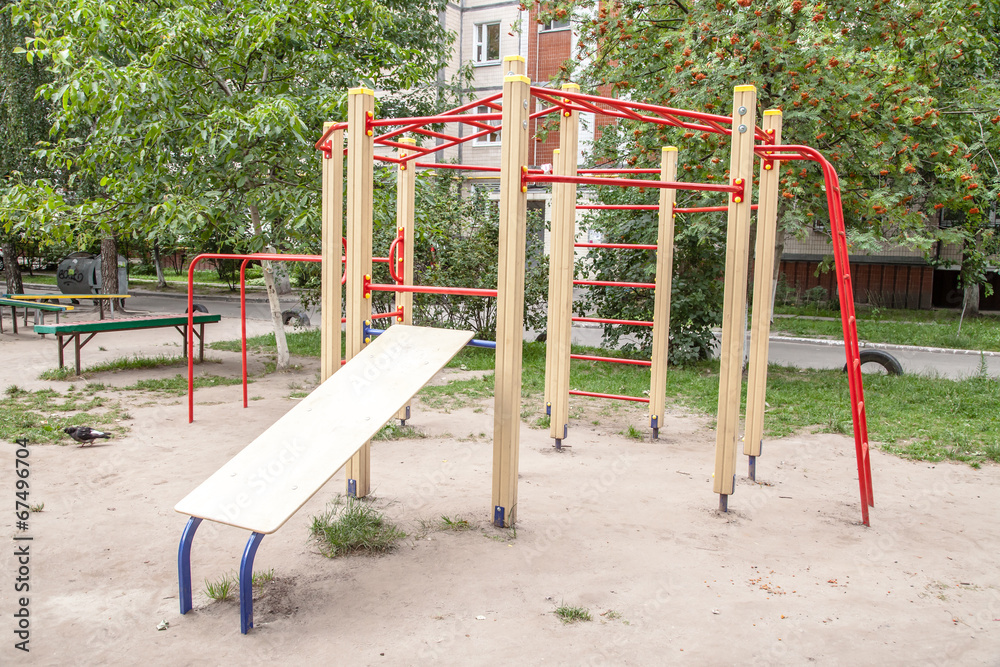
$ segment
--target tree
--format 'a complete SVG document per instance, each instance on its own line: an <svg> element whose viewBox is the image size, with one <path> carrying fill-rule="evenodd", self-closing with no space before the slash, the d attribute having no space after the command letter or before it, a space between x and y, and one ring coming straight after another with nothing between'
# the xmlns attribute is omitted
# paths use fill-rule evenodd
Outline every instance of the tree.
<svg viewBox="0 0 1000 667"><path fill-rule="evenodd" d="M691 0L653 3L646 0L622 0L612 3L581 0L547 3L540 19L572 13L581 36L575 60L566 66L566 74L588 87L665 105L729 114L733 85L755 84L760 110L779 107L783 112L783 143L812 145L822 151L840 172L852 251L874 250L898 241L929 250L940 234L932 219L935 206L972 212L978 200L996 201L1000 186L980 180L983 156L980 126L998 113L997 2L965 4L947 0L930 5L912 0L858 4L841 0L818 3L798 0L763 3L750 0ZM681 149L681 179L720 182L727 178L727 136L694 133L665 126L654 129L622 121L595 146L594 161L656 167L660 145L673 144ZM782 170L778 246L786 234L803 234L818 221L825 226L826 202L818 167L805 163L787 163ZM679 205L694 204L697 196L681 195ZM983 195L967 197L974 182Z"/></svg>
<svg viewBox="0 0 1000 667"><path fill-rule="evenodd" d="M35 90L47 80L46 73L40 63L28 64L23 57L15 55L14 50L24 45L25 31L11 23L11 1L0 0L0 91L0 188L0 192L6 191L12 182L21 177L35 178L42 174L43 166L31 154L37 142L47 138L49 126L46 120L46 105L44 101L35 99ZM16 242L18 235L12 230L14 221L0 212L0 246L4 259L4 269L7 293L23 293L23 286L17 259L20 251Z"/></svg>
<svg viewBox="0 0 1000 667"><path fill-rule="evenodd" d="M347 87L363 84L386 90L418 89L433 81L448 52L450 38L437 19L444 0L337 0L333 2L168 0L154 3L90 0L22 0L15 15L36 25L25 54L30 63L42 59L54 77L39 93L53 104L53 138L36 155L72 171L70 186L86 181L97 185L94 192L75 197L44 188L44 206L33 209L49 231L88 240L113 234L154 239L164 231L198 247L223 231L231 250L260 252L269 245L282 250L319 235L319 171L313 145L324 120L344 117ZM391 98L386 104L404 107L408 98L418 100L417 113L436 101L431 95ZM279 304L274 296L271 307L277 336L283 338Z"/></svg>

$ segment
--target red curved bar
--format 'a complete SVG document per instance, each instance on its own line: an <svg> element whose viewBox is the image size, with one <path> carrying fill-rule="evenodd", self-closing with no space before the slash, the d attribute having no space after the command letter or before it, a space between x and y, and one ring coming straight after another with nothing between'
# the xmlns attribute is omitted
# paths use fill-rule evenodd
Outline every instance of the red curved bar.
<svg viewBox="0 0 1000 667"><path fill-rule="evenodd" d="M655 324L650 321L624 320L619 319L605 318L577 317L572 317L570 321L577 322L604 323L609 324L617 324L635 326L647 326L651 327Z"/></svg>
<svg viewBox="0 0 1000 667"><path fill-rule="evenodd" d="M659 205L616 205L594 204L592 205L577 205L576 210L659 210Z"/></svg>
<svg viewBox="0 0 1000 667"><path fill-rule="evenodd" d="M655 283L636 283L626 282L573 280L574 285L598 286L621 287L655 289Z"/></svg>
<svg viewBox="0 0 1000 667"><path fill-rule="evenodd" d="M592 168L588 169L578 169L577 174L593 175L608 174L606 175L621 174L661 174L661 169L645 168Z"/></svg>
<svg viewBox="0 0 1000 667"><path fill-rule="evenodd" d="M651 365L651 361L622 358L617 358L596 356L575 354L571 354L570 358L575 360L594 361L610 363L615 363L629 365L634 365L650 367Z"/></svg>
<svg viewBox="0 0 1000 667"><path fill-rule="evenodd" d="M231 259L254 260L322 262L322 257L318 255L280 254L274 253L233 254L225 253L202 253L192 258L188 271L188 304L187 343L188 367L188 411L189 423L193 423L193 396L194 368L193 355L194 319L193 301L194 269L201 260L208 259Z"/></svg>
<svg viewBox="0 0 1000 667"><path fill-rule="evenodd" d="M584 396L616 400L635 401L633 402L649 403L650 399L649 398L620 395L606 394L582 391L571 390L567 393L571 395Z"/></svg>

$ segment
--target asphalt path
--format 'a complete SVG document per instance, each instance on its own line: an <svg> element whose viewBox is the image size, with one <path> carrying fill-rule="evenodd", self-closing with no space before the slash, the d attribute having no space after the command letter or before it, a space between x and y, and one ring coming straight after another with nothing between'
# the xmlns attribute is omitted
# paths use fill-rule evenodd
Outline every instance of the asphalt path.
<svg viewBox="0 0 1000 667"><path fill-rule="evenodd" d="M972 351L946 350L888 345L868 345L874 348L883 349L894 356L901 364L905 373L915 373L954 379L961 379L977 374L981 368L991 377L1000 378L1000 353L980 353ZM846 359L843 344L835 341L784 338L775 336L771 338L769 349L769 362L793 367L826 369L843 367ZM186 295L150 292L134 289L126 307L131 311L144 311L160 313L184 313L186 308ZM195 301L206 307L209 312L221 314L226 317L240 317L239 295L212 294L196 296ZM266 298L261 292L255 291L248 295L247 304L248 320L270 320L270 313ZM573 343L600 347L602 336L600 326L573 326ZM320 320L318 309L302 307L296 294L281 297L282 309L306 313L312 324L318 325ZM882 372L881 367L866 363L862 372ZM534 333L529 332L525 338L534 339Z"/></svg>

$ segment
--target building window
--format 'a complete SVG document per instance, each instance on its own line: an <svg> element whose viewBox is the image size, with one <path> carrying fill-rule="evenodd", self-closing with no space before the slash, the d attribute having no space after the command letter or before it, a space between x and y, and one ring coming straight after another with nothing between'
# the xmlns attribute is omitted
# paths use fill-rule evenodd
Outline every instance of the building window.
<svg viewBox="0 0 1000 667"><path fill-rule="evenodd" d="M499 62L500 58L500 22L476 24L475 43L475 63L482 64Z"/></svg>
<svg viewBox="0 0 1000 667"><path fill-rule="evenodd" d="M565 30L570 28L570 21L568 17L560 20L551 20L542 24L541 31L546 31Z"/></svg>
<svg viewBox="0 0 1000 667"><path fill-rule="evenodd" d="M500 130L483 135L473 140L473 145L496 145L500 143ZM497 110L485 105L479 105L476 110L477 114L495 113ZM499 127L502 122L498 120L496 121L489 122L489 124Z"/></svg>

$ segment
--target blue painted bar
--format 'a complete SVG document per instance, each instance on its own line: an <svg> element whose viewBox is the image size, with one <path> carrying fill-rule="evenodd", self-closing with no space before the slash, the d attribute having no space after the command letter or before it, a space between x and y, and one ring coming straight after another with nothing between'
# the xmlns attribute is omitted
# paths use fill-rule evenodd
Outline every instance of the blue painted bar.
<svg viewBox="0 0 1000 667"><path fill-rule="evenodd" d="M178 553L178 573L180 608L180 613L184 615L193 608L192 595L190 555L193 539L196 531L202 519L191 516L188 521L182 533Z"/></svg>
<svg viewBox="0 0 1000 667"><path fill-rule="evenodd" d="M472 339L466 346L471 347L475 347L491 349L496 349L496 342L492 341L476 339ZM363 328L363 336L377 336L385 332L385 330L373 328L366 325Z"/></svg>
<svg viewBox="0 0 1000 667"><path fill-rule="evenodd" d="M241 562L239 576L240 582L240 599L241 633L245 635L253 626L253 585L252 581L253 569L253 564L256 552L265 534L254 532L248 540Z"/></svg>

